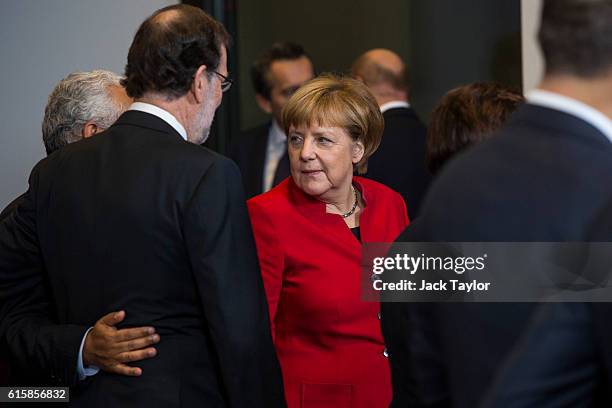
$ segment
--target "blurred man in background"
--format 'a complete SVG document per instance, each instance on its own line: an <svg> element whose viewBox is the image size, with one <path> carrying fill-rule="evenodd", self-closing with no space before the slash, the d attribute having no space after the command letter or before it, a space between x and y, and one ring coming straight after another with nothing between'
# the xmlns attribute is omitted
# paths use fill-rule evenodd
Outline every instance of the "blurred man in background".
<svg viewBox="0 0 612 408"><path fill-rule="evenodd" d="M251 73L258 106L265 112L271 116L271 121L246 131L233 143L230 155L240 168L247 199L267 191L284 179L289 176L289 166L286 137L280 126L281 111L293 93L303 84L314 77L314 71L313 64L301 45L289 42L280 42L274 44L268 49L254 62Z"/></svg>
<svg viewBox="0 0 612 408"><path fill-rule="evenodd" d="M418 214L420 205L431 178L426 166L426 129L409 102L409 86L407 66L398 55L388 49L373 49L363 54L354 62L351 70L353 76L366 84L377 100L385 121L385 128L380 146L368 162L367 177L387 185L401 194L406 202L410 219L414 219Z"/></svg>
<svg viewBox="0 0 612 408"><path fill-rule="evenodd" d="M608 208L612 192L612 0L544 0L539 40L545 59L546 73L538 88L526 95L527 103L517 110L500 132L447 165L431 187L419 219L398 238L398 242L565 242L590 240L594 221ZM389 348L394 387L393 406L451 406L461 408L478 406L497 373L510 356L533 316L538 303L481 304L425 303L416 304L386 303L382 312L383 331ZM511 391L494 406L609 406L611 394L610 379L612 332L609 322L610 308L606 304L578 305L557 304L547 320L549 330L537 331L532 346L520 351L528 358L518 362L518 370L510 374L501 393Z"/></svg>

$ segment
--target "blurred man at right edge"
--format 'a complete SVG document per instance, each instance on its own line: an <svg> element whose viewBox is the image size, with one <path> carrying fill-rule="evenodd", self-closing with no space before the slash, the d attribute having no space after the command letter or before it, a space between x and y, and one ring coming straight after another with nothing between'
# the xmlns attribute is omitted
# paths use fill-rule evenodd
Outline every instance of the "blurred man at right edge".
<svg viewBox="0 0 612 408"><path fill-rule="evenodd" d="M544 0L539 39L546 63L546 74L538 88L526 95L527 103L516 112L498 134L449 163L431 187L419 219L397 239L401 242L488 242L557 242L588 241L592 238L593 223L608 206L612 193L612 0ZM389 349L394 389L393 407L449 406L463 408L478 406L530 323L538 303L421 303L385 303L382 314L383 331ZM610 406L612 355L612 326L609 322L611 313L607 304L551 304L552 319L545 319L551 330L540 331L541 336L526 351L529 358L518 372L499 390L503 393L514 390L513 397L488 400L491 406L531 407Z"/></svg>

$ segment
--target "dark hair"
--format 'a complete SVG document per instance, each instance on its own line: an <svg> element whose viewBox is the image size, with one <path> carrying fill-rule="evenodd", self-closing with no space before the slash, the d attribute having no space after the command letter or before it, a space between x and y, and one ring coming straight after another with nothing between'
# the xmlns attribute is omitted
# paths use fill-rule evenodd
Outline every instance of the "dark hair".
<svg viewBox="0 0 612 408"><path fill-rule="evenodd" d="M440 102L433 110L427 137L427 162L430 172L434 175L453 156L465 148L486 139L505 122L508 118L524 101L523 96L517 91L495 83L475 83L453 89L443 96Z"/></svg>
<svg viewBox="0 0 612 408"><path fill-rule="evenodd" d="M539 42L544 56L547 74L565 73L582 77L590 77L597 76L612 68L612 0L545 0L543 6L541 23L538 36Z"/></svg>
<svg viewBox="0 0 612 408"><path fill-rule="evenodd" d="M209 75L218 68L221 56L221 48L229 45L230 37L223 25L197 7L182 4L161 8L143 22L136 33L128 54L128 60L125 71L125 78L122 82L129 96L135 98L141 97L148 92L158 92L172 99L182 96L187 92L192 83L195 72L202 65L206 65Z"/></svg>
<svg viewBox="0 0 612 408"><path fill-rule="evenodd" d="M290 42L278 42L273 44L270 48L263 52L255 61L251 69L251 75L255 92L269 100L271 96L271 90L273 86L270 82L268 76L270 68L273 62L281 60L295 60L304 57L310 58L306 53L303 47L298 44Z"/></svg>

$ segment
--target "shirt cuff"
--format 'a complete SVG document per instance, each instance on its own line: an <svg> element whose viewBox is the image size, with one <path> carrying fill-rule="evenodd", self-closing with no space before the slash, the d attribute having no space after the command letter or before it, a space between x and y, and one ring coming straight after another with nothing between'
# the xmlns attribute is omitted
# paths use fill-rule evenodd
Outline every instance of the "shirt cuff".
<svg viewBox="0 0 612 408"><path fill-rule="evenodd" d="M100 371L99 367L92 365L84 368L83 361L83 350L86 338L89 333L94 327L90 327L86 332L81 342L78 355L77 366L77 373L79 377L79 380L83 380L88 377L95 375Z"/></svg>

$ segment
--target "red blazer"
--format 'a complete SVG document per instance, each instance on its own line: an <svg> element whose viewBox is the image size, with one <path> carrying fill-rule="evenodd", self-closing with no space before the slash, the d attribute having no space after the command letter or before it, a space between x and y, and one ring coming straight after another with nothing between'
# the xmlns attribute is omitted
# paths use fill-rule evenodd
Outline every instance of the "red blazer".
<svg viewBox="0 0 612 408"><path fill-rule="evenodd" d="M278 357L282 367L286 398L290 408L387 408L391 400L390 370L384 347L379 318L379 304L361 301L360 284L361 245L339 215L325 213L325 204L305 194L289 178L272 190L247 201L253 227L271 318L272 330ZM382 184L359 177L353 177L354 186L361 192L365 206L360 215L360 231L362 242L392 242L409 223L404 202L400 195Z"/></svg>

